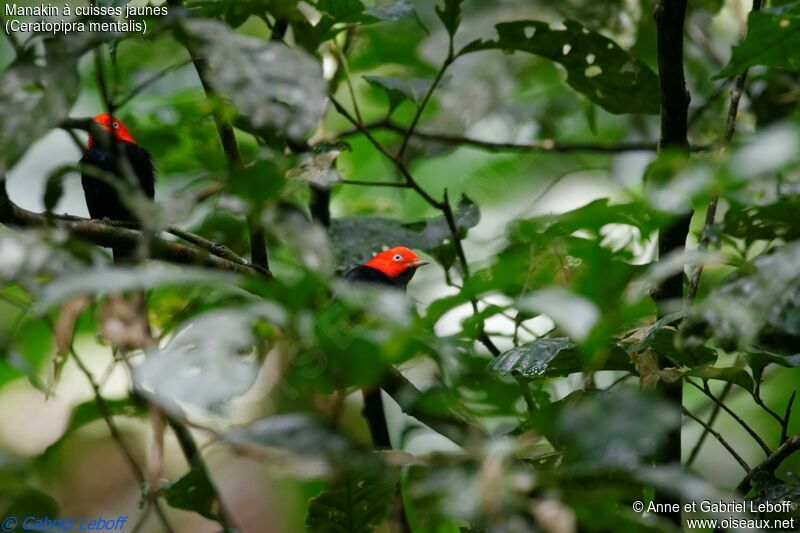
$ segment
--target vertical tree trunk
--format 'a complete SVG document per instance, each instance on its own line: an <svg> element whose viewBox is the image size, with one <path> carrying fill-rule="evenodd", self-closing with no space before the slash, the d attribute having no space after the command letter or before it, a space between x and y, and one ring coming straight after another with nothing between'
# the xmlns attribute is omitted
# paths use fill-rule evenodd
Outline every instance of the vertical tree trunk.
<svg viewBox="0 0 800 533"><path fill-rule="evenodd" d="M683 45L687 0L661 0L656 7L654 14L657 31L657 45L661 111L660 150L674 150L685 151L689 156L688 129L688 111L690 96L686 86L683 61ZM692 216L690 212L683 215L661 231L658 243L659 261L671 253L684 248ZM680 272L662 282L653 292L653 297L659 306L659 315L664 314L662 303L667 300L683 299L684 275ZM680 426L671 433L657 462L661 464L681 462L681 431ZM682 405L682 381L672 384L660 383L658 391L680 409ZM660 503L680 503L672 495L656 493L656 500ZM680 526L681 512L665 514L667 518Z"/></svg>

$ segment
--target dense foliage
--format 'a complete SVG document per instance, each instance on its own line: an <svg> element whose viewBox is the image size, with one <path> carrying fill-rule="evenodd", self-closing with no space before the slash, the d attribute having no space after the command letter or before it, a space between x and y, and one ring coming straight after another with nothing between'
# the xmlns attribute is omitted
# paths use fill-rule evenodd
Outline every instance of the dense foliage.
<svg viewBox="0 0 800 533"><path fill-rule="evenodd" d="M635 512L633 501L774 500L799 498L800 421L791 414L800 371L800 180L799 49L800 2L750 2L731 0L689 2L683 51L655 41L675 18L653 16L656 0L390 0L170 0L168 16L146 18L147 33L11 34L0 48L0 276L0 516L128 512L151 531L209 528L287 531L638 531L675 529L674 516ZM155 206L134 195L137 228L65 215L85 212L76 178L88 117L109 110L122 119L138 143L152 151L159 174ZM413 279L408 292L343 284L340 274L386 247L403 244L434 262ZM382 388L393 448L376 451L360 409L362 391ZM684 68L692 106L682 118L663 98L665 64ZM656 258L659 236L691 215L690 230L670 252ZM668 122L688 123L688 144L658 143ZM138 265L114 265L106 247L114 243L136 249ZM64 411L52 428L34 417L56 404ZM85 470L123 473L102 485ZM664 293L664 282L678 275L683 293Z"/></svg>

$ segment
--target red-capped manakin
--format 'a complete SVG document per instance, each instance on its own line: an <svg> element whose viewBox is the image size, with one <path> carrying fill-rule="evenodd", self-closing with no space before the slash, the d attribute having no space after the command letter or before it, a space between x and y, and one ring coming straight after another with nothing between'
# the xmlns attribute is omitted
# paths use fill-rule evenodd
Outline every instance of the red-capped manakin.
<svg viewBox="0 0 800 533"><path fill-rule="evenodd" d="M90 135L88 139L88 149L80 161L82 172L81 179L88 210L92 219L108 219L116 221L137 222L137 219L120 197L120 191L125 192L131 186L139 187L142 193L150 199L154 199L155 171L150 153L136 143L126 127L116 118L108 114L100 114L93 118L94 124L109 135L116 145L112 146L99 142ZM130 251L113 250L115 261L118 262L130 256ZM136 183L126 184L124 161L129 165L129 171L136 179ZM109 180L120 180L119 187L115 187Z"/></svg>
<svg viewBox="0 0 800 533"><path fill-rule="evenodd" d="M409 248L400 246L389 249L378 254L364 264L354 267L345 274L344 279L353 282L365 282L405 289L419 267L426 265L427 261L422 260ZM363 389L364 403L363 413L368 423L374 446L378 449L391 449L391 444L383 406L380 388L375 387L370 389Z"/></svg>

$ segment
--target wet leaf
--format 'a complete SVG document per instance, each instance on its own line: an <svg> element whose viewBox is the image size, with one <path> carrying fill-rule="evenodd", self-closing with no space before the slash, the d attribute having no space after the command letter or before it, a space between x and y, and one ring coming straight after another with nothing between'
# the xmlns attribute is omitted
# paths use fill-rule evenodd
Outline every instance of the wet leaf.
<svg viewBox="0 0 800 533"><path fill-rule="evenodd" d="M215 88L231 100L241 115L255 128L275 131L291 139L304 140L317 125L325 110L327 89L320 64L317 60L305 52L287 47L280 43L261 40L236 34L223 24L210 21L193 20L185 22L187 31L201 43L201 48L211 64L210 81Z"/></svg>
<svg viewBox="0 0 800 533"><path fill-rule="evenodd" d="M459 52L460 55L485 50L521 51L538 55L559 63L567 69L568 77L567 82L571 87L608 111L615 114L634 113L658 114L660 110L657 75L643 62L634 58L612 40L598 33L587 30L575 21L566 20L564 29L551 29L547 23L539 21L520 21L497 24L498 39L494 41L475 40Z"/></svg>
<svg viewBox="0 0 800 533"><path fill-rule="evenodd" d="M335 532L346 531L352 533L371 533L388 516L390 503L395 491L395 481L381 470L369 465L352 465L344 469L339 478L334 480L329 488L310 501L306 524L309 530L323 532Z"/></svg>
<svg viewBox="0 0 800 533"><path fill-rule="evenodd" d="M748 17L748 33L745 41L733 48L732 56L728 65L714 79L719 79L736 75L752 66L761 65L788 70L800 70L800 2L795 2L785 5L751 12Z"/></svg>

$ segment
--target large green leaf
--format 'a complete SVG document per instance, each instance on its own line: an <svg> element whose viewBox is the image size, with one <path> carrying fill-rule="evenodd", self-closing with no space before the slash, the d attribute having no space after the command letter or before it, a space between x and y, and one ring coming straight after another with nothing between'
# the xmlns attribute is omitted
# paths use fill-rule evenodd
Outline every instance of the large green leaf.
<svg viewBox="0 0 800 533"><path fill-rule="evenodd" d="M530 378L540 378L564 375L580 371L584 365L584 361L577 349L577 344L568 338L542 338L516 347L501 354L489 364L489 368L505 375L514 372Z"/></svg>
<svg viewBox="0 0 800 533"><path fill-rule="evenodd" d="M306 524L311 532L331 533L370 533L388 516L390 503L395 491L395 480L380 469L370 464L346 466L339 478L333 481L332 485L310 502Z"/></svg>
<svg viewBox="0 0 800 533"><path fill-rule="evenodd" d="M202 50L210 62L209 81L217 90L230 99L241 115L257 130L275 131L291 139L304 140L317 125L325 110L327 88L319 62L307 53L287 47L280 43L261 40L236 34L223 24L206 20L190 20L185 23L187 32L200 42Z"/></svg>
<svg viewBox="0 0 800 533"><path fill-rule="evenodd" d="M680 414L678 409L664 400L652 395L627 391L586 394L576 402L566 402L558 411L555 432L559 441L565 444L570 457L579 461L586 461L594 465L603 465L630 469L652 457L669 432L680 425Z"/></svg>
<svg viewBox="0 0 800 533"><path fill-rule="evenodd" d="M362 264L383 248L400 245L423 250L438 256L441 260L448 249L452 249L452 243L448 246L444 242L452 240L451 232L444 216L412 223L404 223L387 218L371 217L338 218L331 221L331 239L340 265ZM455 215L457 225L463 237L467 230L477 225L480 218L479 207L466 197L462 197Z"/></svg>
<svg viewBox="0 0 800 533"><path fill-rule="evenodd" d="M559 63L567 69L568 77L567 82L571 87L608 111L615 114L632 113L658 114L660 110L658 82L656 74L643 62L634 58L612 40L598 33L587 30L575 21L566 20L564 29L553 29L545 22L531 20L503 23L496 26L499 38L495 41L476 40L458 53L463 54L485 50L521 51L538 55Z"/></svg>
<svg viewBox="0 0 800 533"><path fill-rule="evenodd" d="M751 12L748 18L748 33L744 42L734 48L730 62L715 78L720 79L738 74L750 67L760 65L788 70L800 70L800 2L794 2L787 5Z"/></svg>

